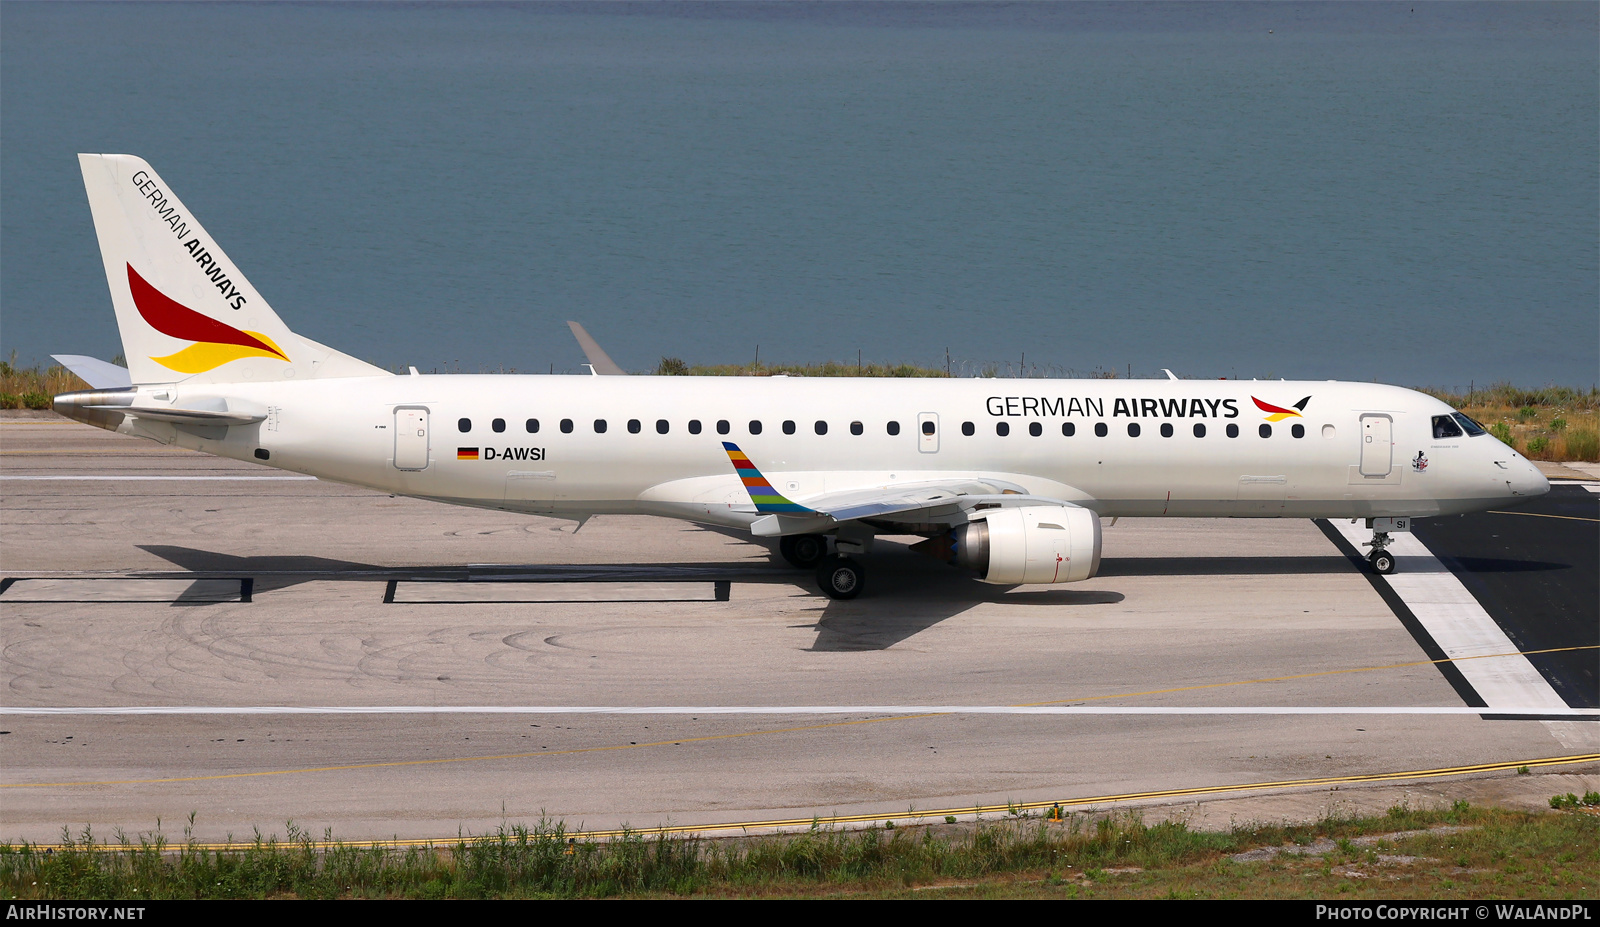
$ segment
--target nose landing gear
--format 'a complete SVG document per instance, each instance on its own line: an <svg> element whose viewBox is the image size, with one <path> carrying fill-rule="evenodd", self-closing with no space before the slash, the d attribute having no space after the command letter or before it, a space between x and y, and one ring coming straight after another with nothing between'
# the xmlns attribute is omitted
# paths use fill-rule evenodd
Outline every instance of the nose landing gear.
<svg viewBox="0 0 1600 927"><path fill-rule="evenodd" d="M1366 520L1366 525L1374 530L1372 540L1362 544L1372 548L1367 558L1373 570L1380 575L1389 575L1396 572L1397 562L1394 554L1386 549L1392 542L1390 531L1410 532L1410 518L1374 518Z"/></svg>
<svg viewBox="0 0 1600 927"><path fill-rule="evenodd" d="M1396 560L1393 554L1377 545L1390 543L1386 533L1375 533L1373 541L1369 543L1375 547L1368 555L1369 562L1376 573L1383 575L1393 574L1396 570Z"/></svg>

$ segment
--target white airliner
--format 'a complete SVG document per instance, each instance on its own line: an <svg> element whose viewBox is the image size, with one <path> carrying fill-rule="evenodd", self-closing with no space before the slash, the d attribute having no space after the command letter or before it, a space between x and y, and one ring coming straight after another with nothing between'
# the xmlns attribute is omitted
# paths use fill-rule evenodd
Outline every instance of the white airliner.
<svg viewBox="0 0 1600 927"><path fill-rule="evenodd" d="M55 397L57 412L117 432L349 484L448 503L581 520L604 513L659 515L779 537L781 553L798 568L815 568L825 595L852 599L865 585L860 560L877 535L921 535L916 548L974 571L986 583L1071 583L1093 577L1100 563L1101 517L1319 517L1368 519L1373 569L1391 573L1390 532L1409 530L1409 519L1474 511L1549 491L1536 467L1467 417L1428 395L1364 383L1263 381L758 378L395 375L291 332L150 166L134 156L84 154L80 161L128 364L127 370L76 356L63 359L96 388Z"/></svg>

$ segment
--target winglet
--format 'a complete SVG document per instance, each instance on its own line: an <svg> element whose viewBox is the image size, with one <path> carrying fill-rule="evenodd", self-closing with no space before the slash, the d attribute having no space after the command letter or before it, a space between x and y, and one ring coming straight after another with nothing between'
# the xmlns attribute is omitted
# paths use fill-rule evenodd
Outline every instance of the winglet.
<svg viewBox="0 0 1600 927"><path fill-rule="evenodd" d="M730 442L723 442L723 446L758 511L764 513L811 513L813 510L795 503L778 493L737 445Z"/></svg>
<svg viewBox="0 0 1600 927"><path fill-rule="evenodd" d="M590 364L591 373L597 375L622 376L627 374L601 349L598 344L580 324L574 321L568 321L568 325Z"/></svg>

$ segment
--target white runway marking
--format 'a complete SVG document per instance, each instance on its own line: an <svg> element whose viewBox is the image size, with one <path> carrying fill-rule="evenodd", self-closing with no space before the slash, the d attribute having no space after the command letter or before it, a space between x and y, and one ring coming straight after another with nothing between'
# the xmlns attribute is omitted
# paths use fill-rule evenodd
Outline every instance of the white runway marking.
<svg viewBox="0 0 1600 927"><path fill-rule="evenodd" d="M1574 718L1600 718L1600 709L1571 709L1563 705L1559 712L1540 707L1498 707L1491 709L1456 706L1247 706L1241 707L1101 706L887 705L859 705L851 706L306 706L222 706L16 707L0 708L0 715L382 715L386 714L665 715L878 715L933 714L1042 715L1477 715L1488 713L1562 715Z"/></svg>
<svg viewBox="0 0 1600 927"><path fill-rule="evenodd" d="M1397 557L1399 572L1381 578L1397 593L1431 637L1449 658L1461 661L1453 664L1488 706L1487 712L1562 714L1571 710L1507 635L1461 582L1411 533L1393 533L1389 550ZM1357 551L1364 551L1362 543L1371 540L1371 530L1347 519L1333 519L1331 523Z"/></svg>
<svg viewBox="0 0 1600 927"><path fill-rule="evenodd" d="M169 476L152 475L128 476L124 475L112 476L84 475L76 476L32 475L0 475L0 480L11 481L316 481L316 476Z"/></svg>

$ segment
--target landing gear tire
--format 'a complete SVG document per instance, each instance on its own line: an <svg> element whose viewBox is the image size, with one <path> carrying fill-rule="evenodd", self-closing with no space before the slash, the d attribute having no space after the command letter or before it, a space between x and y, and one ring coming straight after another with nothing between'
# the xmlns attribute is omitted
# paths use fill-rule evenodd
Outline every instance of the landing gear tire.
<svg viewBox="0 0 1600 927"><path fill-rule="evenodd" d="M1383 575L1388 575L1396 572L1396 560L1393 554L1385 550L1372 551L1368 558L1374 572Z"/></svg>
<svg viewBox="0 0 1600 927"><path fill-rule="evenodd" d="M817 569L818 582L823 593L831 599L840 600L853 599L860 594L864 586L864 572L861 565L852 559L837 555L830 555L823 559Z"/></svg>
<svg viewBox="0 0 1600 927"><path fill-rule="evenodd" d="M800 569L809 569L816 568L828 554L827 539L823 535L809 534L807 535L791 535L780 538L780 554L791 565Z"/></svg>

